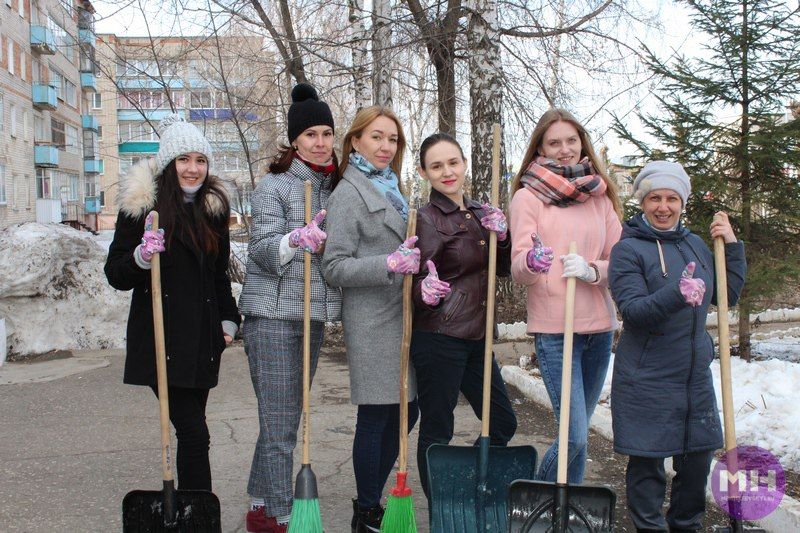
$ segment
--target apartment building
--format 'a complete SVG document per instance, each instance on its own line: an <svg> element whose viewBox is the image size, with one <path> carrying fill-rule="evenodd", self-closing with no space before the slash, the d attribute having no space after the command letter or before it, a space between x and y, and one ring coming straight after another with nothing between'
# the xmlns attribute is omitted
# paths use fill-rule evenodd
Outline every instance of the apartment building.
<svg viewBox="0 0 800 533"><path fill-rule="evenodd" d="M96 88L93 60L95 41L93 29L94 10L89 0L4 0L0 6L0 153L0 227L24 221L66 222L76 227L95 227L97 177L101 171L96 142L96 123L88 113L89 103Z"/></svg>
<svg viewBox="0 0 800 533"><path fill-rule="evenodd" d="M102 33L98 36L97 61L99 72L99 90L92 102L100 133L100 156L105 170L100 177L101 228L113 228L118 210L117 199L120 181L132 164L157 153L159 145L157 129L160 120L175 111L204 131L214 150L214 167L210 170L221 177L228 188L232 206L232 217L239 219L249 213L249 197L252 190L252 178L265 173L266 158L261 154L274 149L275 127L270 108L263 105L278 89L262 75L266 67L252 58L261 56L262 38L245 36L203 37L125 37Z"/></svg>

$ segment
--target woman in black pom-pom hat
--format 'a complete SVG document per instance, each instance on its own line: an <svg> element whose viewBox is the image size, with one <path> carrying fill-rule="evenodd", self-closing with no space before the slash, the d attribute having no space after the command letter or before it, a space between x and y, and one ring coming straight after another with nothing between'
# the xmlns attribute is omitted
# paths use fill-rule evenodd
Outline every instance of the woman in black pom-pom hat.
<svg viewBox="0 0 800 533"><path fill-rule="evenodd" d="M178 115L169 115L159 124L160 144L156 158L144 160L132 167L121 181L119 201L120 209L105 268L109 283L118 290L133 290L126 339L125 383L149 386L156 392L156 365L150 277L151 260L155 252L161 253L161 281L167 361L169 415L177 436L177 469L179 490L212 490L209 457L210 440L205 414L209 390L217 385L221 354L236 334L240 319L227 273L230 247L228 227L230 208L223 184L210 171L213 165L211 146L198 128ZM159 230L153 232L151 210L159 212Z"/></svg>
<svg viewBox="0 0 800 533"><path fill-rule="evenodd" d="M259 183L252 197L252 223L246 277L239 303L240 310L245 315L243 334L253 385L258 401L260 429L247 488L252 501L246 520L247 532L285 532L292 507L293 454L301 415L302 375L304 250L311 253L311 372L313 377L323 339L325 322L339 321L341 298L340 291L327 285L321 274L321 254L325 241L325 208L330 194L339 179L338 164L333 148L334 122L329 106L318 99L316 89L302 82L292 90L292 102L287 115L289 145L282 145L269 167L269 172ZM309 225L305 223L304 183L307 179L312 182L312 212L317 214Z"/></svg>

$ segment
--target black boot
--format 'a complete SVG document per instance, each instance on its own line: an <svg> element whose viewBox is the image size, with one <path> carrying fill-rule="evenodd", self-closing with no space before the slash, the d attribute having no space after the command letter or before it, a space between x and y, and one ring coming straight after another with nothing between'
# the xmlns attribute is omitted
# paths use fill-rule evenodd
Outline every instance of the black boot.
<svg viewBox="0 0 800 533"><path fill-rule="evenodd" d="M353 509L354 513L351 522L352 533L379 533L384 512L384 508L380 505L365 509L359 507L356 499L353 499Z"/></svg>

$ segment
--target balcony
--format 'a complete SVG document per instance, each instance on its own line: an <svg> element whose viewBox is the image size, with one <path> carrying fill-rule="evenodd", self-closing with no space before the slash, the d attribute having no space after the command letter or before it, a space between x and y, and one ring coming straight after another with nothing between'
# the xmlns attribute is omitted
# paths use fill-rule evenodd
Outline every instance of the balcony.
<svg viewBox="0 0 800 533"><path fill-rule="evenodd" d="M54 110L57 106L57 94L54 88L44 84L34 83L32 86L32 98L33 106L41 110Z"/></svg>
<svg viewBox="0 0 800 533"><path fill-rule="evenodd" d="M99 128L99 120L97 116L91 115L82 115L82 128L85 130L91 130L97 132Z"/></svg>
<svg viewBox="0 0 800 533"><path fill-rule="evenodd" d="M93 47L95 46L96 38L94 32L90 29L79 29L78 37L79 43L83 44L87 44Z"/></svg>
<svg viewBox="0 0 800 533"><path fill-rule="evenodd" d="M34 148L34 162L37 167L57 167L59 162L59 152L57 147L49 144L37 144Z"/></svg>
<svg viewBox="0 0 800 533"><path fill-rule="evenodd" d="M30 44L33 50L41 54L53 55L57 50L54 33L49 28L42 26L32 25L30 29Z"/></svg>
<svg viewBox="0 0 800 533"><path fill-rule="evenodd" d="M90 91L97 92L97 84L96 77L94 72L80 72L81 85L82 89L86 91Z"/></svg>
<svg viewBox="0 0 800 533"><path fill-rule="evenodd" d="M84 159L84 172L90 174L99 174L103 172L103 164L102 160L98 159Z"/></svg>

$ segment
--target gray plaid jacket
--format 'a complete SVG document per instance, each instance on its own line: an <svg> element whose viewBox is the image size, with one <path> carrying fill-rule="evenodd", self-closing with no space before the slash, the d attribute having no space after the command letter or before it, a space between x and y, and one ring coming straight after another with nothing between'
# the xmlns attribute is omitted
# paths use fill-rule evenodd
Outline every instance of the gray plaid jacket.
<svg viewBox="0 0 800 533"><path fill-rule="evenodd" d="M239 302L239 308L242 314L274 319L303 320L304 253L298 252L287 265L280 265L279 250L282 237L294 229L305 225L304 200L304 181L312 180L312 215L327 206L332 178L312 170L296 158L286 173L278 174L267 174L259 183L252 197L252 221L245 280ZM317 321L339 321L341 312L341 291L328 285L321 274L321 255L312 253L311 286L311 319ZM320 227L325 230L325 221Z"/></svg>

